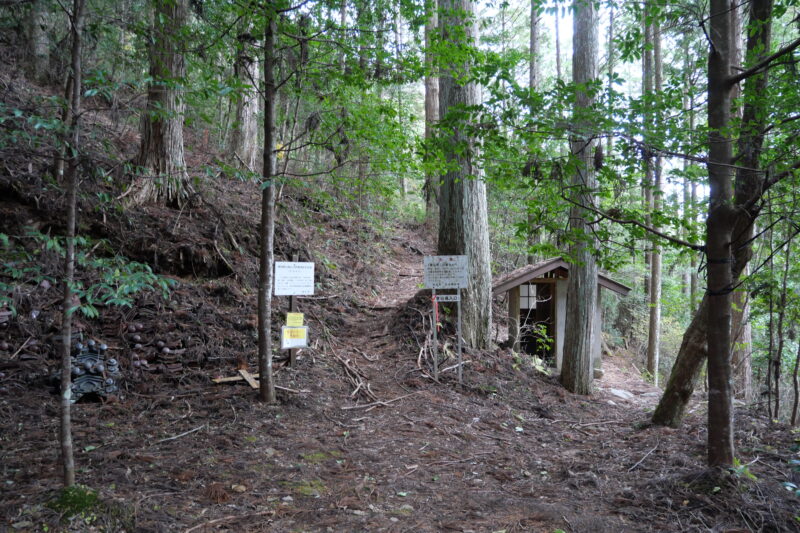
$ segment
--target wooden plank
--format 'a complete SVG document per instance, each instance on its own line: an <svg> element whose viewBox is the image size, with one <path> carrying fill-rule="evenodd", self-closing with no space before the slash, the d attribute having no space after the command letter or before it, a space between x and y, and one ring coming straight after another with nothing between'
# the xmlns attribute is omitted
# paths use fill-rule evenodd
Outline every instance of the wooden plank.
<svg viewBox="0 0 800 533"><path fill-rule="evenodd" d="M259 384L254 378L254 376L244 369L239 369L239 373L244 379L253 389L259 389Z"/></svg>
<svg viewBox="0 0 800 533"><path fill-rule="evenodd" d="M244 379L242 376L238 375L236 376L213 378L211 382L218 383L223 383L240 381ZM258 378L260 374L248 374L253 378Z"/></svg>

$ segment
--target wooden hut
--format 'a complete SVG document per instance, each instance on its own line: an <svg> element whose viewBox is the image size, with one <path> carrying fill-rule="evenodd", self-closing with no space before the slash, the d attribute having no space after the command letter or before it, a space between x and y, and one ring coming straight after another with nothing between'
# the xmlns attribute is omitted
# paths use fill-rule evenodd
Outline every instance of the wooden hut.
<svg viewBox="0 0 800 533"><path fill-rule="evenodd" d="M560 372L564 345L566 314L567 281L570 265L560 257L521 267L498 278L493 282L493 296L507 293L509 316L509 341L514 351L535 355L555 366ZM600 368L602 314L600 309L602 290L598 290L596 330L593 334L594 339L592 357L595 368ZM624 297L631 289L623 284L615 281L603 273L598 273L598 288L606 288Z"/></svg>

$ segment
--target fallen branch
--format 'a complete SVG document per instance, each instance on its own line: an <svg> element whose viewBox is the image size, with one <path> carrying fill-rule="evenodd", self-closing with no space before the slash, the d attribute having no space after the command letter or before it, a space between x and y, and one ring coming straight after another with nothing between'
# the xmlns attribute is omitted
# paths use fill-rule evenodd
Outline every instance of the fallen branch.
<svg viewBox="0 0 800 533"><path fill-rule="evenodd" d="M165 442L178 439L198 431L206 427L206 423L202 425L193 429L177 435L170 437L162 439L156 442L156 444Z"/></svg>
<svg viewBox="0 0 800 533"><path fill-rule="evenodd" d="M644 460L658 448L659 444L658 442L654 447L650 450L636 463L631 467L627 471L630 472L640 465Z"/></svg>
<svg viewBox="0 0 800 533"><path fill-rule="evenodd" d="M397 397L396 398L384 401L377 401L367 404L352 406L344 406L340 408L343 410L353 410L357 409L370 408L378 406L387 406L392 403L421 392L422 391L416 391L411 393Z"/></svg>
<svg viewBox="0 0 800 533"><path fill-rule="evenodd" d="M197 525L185 530L184 533L188 533L220 523L238 519L260 516L272 515L276 514L274 510L269 510L255 513L251 513L243 515L231 515L205 522Z"/></svg>

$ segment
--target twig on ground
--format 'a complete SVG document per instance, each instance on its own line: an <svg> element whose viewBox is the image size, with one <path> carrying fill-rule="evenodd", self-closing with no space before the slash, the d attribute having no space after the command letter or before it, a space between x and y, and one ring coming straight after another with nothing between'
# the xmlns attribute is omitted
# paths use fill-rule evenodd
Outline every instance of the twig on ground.
<svg viewBox="0 0 800 533"><path fill-rule="evenodd" d="M650 450L636 463L628 469L628 472L630 472L640 465L645 459L657 449L660 443L657 442L655 446Z"/></svg>
<svg viewBox="0 0 800 533"><path fill-rule="evenodd" d="M367 404L352 406L344 406L340 408L343 410L353 410L357 409L370 408L378 406L387 406L392 403L413 395L422 391L416 391L411 393L394 398L389 400L383 401L377 401Z"/></svg>
<svg viewBox="0 0 800 533"><path fill-rule="evenodd" d="M13 353L15 354L11 355L10 359L14 359L27 345L29 341L34 337L30 336L23 342L23 344Z"/></svg>
<svg viewBox="0 0 800 533"><path fill-rule="evenodd" d="M250 513L243 515L231 515L223 517L199 524L190 528L185 530L184 533L188 533L217 524L238 519L252 517L270 515L274 515L276 511L272 510L254 513Z"/></svg>
<svg viewBox="0 0 800 533"><path fill-rule="evenodd" d="M170 437L162 439L156 442L156 444L169 441L178 439L198 431L206 427L206 423L198 427L180 434Z"/></svg>

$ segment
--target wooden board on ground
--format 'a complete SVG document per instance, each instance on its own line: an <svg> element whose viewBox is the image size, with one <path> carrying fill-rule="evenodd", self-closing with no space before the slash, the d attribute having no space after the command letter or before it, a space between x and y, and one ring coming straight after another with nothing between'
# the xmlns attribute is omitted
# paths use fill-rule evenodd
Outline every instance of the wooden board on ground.
<svg viewBox="0 0 800 533"><path fill-rule="evenodd" d="M259 383L253 378L258 376L257 375L253 375L249 373L246 369L239 369L239 373L247 382L253 389L259 389Z"/></svg>

